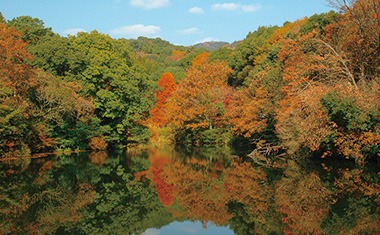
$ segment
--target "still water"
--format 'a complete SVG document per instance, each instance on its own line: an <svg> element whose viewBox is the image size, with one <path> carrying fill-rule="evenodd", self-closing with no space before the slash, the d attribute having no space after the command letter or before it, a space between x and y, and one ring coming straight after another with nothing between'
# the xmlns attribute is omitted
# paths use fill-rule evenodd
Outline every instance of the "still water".
<svg viewBox="0 0 380 235"><path fill-rule="evenodd" d="M189 151L168 151L153 149L139 154L98 152L51 156L42 158L0 162L0 234L144 234L148 235L169 234L349 234L380 234L380 186L379 164L375 163L365 168L357 168L354 163L347 163L343 166L326 162L314 161L276 159L260 165L246 159L231 155L226 151L203 150L197 153Z"/></svg>

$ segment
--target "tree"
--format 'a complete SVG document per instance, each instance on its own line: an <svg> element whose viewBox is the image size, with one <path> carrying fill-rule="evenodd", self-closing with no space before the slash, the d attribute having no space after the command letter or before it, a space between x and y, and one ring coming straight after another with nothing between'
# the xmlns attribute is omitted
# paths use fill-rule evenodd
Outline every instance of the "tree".
<svg viewBox="0 0 380 235"><path fill-rule="evenodd" d="M269 67L264 70L255 75L255 76L248 85L235 92L232 96L227 106L227 110L226 114L232 127L236 134L242 135L246 138L249 138L256 133L263 133L268 126L269 126L275 110L276 95L281 94L280 87L281 83L277 82L278 88L276 89L272 89L276 87L271 86L271 82L278 80L275 68Z"/></svg>
<svg viewBox="0 0 380 235"><path fill-rule="evenodd" d="M70 54L69 63L70 69L67 73L68 79L76 79L81 81L83 85L82 93L86 96L92 97L95 107L95 114L101 120L101 124L108 133L98 133L104 135L110 147L120 147L124 145L129 141L141 141L142 138L148 137L139 122L142 117L147 114L151 104L149 100L149 94L151 90L148 76L141 63L135 61L130 55L128 49L128 43L124 40L115 40L108 36L94 31L90 33L80 33L76 36L69 37L69 44Z"/></svg>
<svg viewBox="0 0 380 235"><path fill-rule="evenodd" d="M34 44L30 44L28 47L28 51L32 54L34 59L31 63L33 67L37 68L41 68L50 73L54 75L63 77L68 75L71 69L70 66L71 55L68 54L73 52L70 50L68 37L67 39L56 34L43 36L39 39L38 43Z"/></svg>
<svg viewBox="0 0 380 235"><path fill-rule="evenodd" d="M380 48L380 3L376 0L328 0L329 4L343 12L342 18L335 26L330 28L330 35L333 39L337 36L340 40L332 40L334 48L341 54L343 58L348 59L350 71L354 75L356 82L368 82L366 81L377 79L379 75L380 58L379 54Z"/></svg>
<svg viewBox="0 0 380 235"><path fill-rule="evenodd" d="M323 111L323 107L320 101L322 97L328 93L330 89L338 84L345 82L350 84L349 86L356 87L356 81L350 78L350 73L341 57L330 48L326 47L316 30L311 32L294 38L286 38L278 56L282 64L283 73L282 78L285 84L282 89L285 96L282 100L278 102L276 131L281 140L291 154L303 149L314 152L319 150L327 137L333 134L334 124L329 121L328 116Z"/></svg>
<svg viewBox="0 0 380 235"><path fill-rule="evenodd" d="M183 123L186 128L190 128L194 129L198 127L211 128L223 125L224 101L229 91L226 83L228 74L231 70L225 63L219 62L213 62L201 65L200 68L194 67L190 68L187 72L186 78L180 81L176 91L170 101L170 105L174 106L169 114L171 117L171 121L179 128Z"/></svg>
<svg viewBox="0 0 380 235"><path fill-rule="evenodd" d="M21 34L13 29L8 27L4 24L0 23L0 115L0 142L2 147L0 147L0 153L9 152L10 154L19 155L30 154L30 150L27 145L28 141L31 136L30 129L30 104L28 101L29 92L36 86L36 81L34 77L34 71L26 62L32 58L30 54L26 51L27 44L21 40Z"/></svg>
<svg viewBox="0 0 380 235"><path fill-rule="evenodd" d="M157 91L156 94L157 101L156 102L156 106L152 109L149 112L151 116L152 120L152 123L157 126L163 126L167 124L168 122L166 115L167 112L166 107L166 102L176 90L176 86L177 86L174 80L174 77L169 72L165 72L160 78L158 84L161 89L161 90Z"/></svg>
<svg viewBox="0 0 380 235"><path fill-rule="evenodd" d="M341 85L337 85L328 93L321 98L322 109L332 124L334 134L330 136L330 147L329 151L333 152L335 151L347 158L354 158L360 165L373 158L377 158L380 151L380 121L379 117L380 111L379 102L376 102L380 99L379 86L378 84L369 89L358 90L348 86Z"/></svg>
<svg viewBox="0 0 380 235"><path fill-rule="evenodd" d="M192 67L198 67L208 62L208 58L210 54L211 53L205 52L204 52L200 54L195 57L192 61Z"/></svg>
<svg viewBox="0 0 380 235"><path fill-rule="evenodd" d="M214 136L210 139L223 135L217 131L229 126L224 116L227 97L231 94L232 90L227 84L227 77L231 70L226 63L220 62L212 62L203 64L198 67L192 67L188 70L185 78L179 82L176 92L173 93L172 98L168 100L167 104L169 120L177 130L183 129L199 135L199 131L204 131L209 130L209 135ZM221 142L225 142L227 140L220 140Z"/></svg>
<svg viewBox="0 0 380 235"><path fill-rule="evenodd" d="M46 28L43 21L37 18L33 18L29 16L20 16L8 21L8 26L9 26L13 28L22 32L22 40L32 45L33 44L37 44L38 41L44 37L48 35L52 35L54 34L51 28Z"/></svg>
<svg viewBox="0 0 380 235"><path fill-rule="evenodd" d="M6 20L2 13L0 11L0 23L5 24L6 24Z"/></svg>
<svg viewBox="0 0 380 235"><path fill-rule="evenodd" d="M229 64L233 70L232 75L229 80L229 84L235 86L240 86L245 83L247 78L249 78L249 74L255 67L261 63L261 59L262 55L266 54L269 48L268 40L272 34L278 27L274 26L275 27L260 27L254 32L248 34L246 38L242 42L238 44L232 57L233 57Z"/></svg>

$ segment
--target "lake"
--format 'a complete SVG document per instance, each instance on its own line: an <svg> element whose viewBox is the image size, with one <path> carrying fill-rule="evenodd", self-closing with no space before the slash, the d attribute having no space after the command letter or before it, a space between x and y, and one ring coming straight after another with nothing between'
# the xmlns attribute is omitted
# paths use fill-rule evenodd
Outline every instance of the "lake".
<svg viewBox="0 0 380 235"><path fill-rule="evenodd" d="M379 163L374 163L367 167L358 167L352 162L339 163L343 161L273 159L267 162L258 164L245 157L232 156L229 150L205 149L196 152L185 149L179 151L154 149L138 153L118 153L100 152L53 155L49 157L0 162L0 234L143 234L147 235L170 234L343 234L380 234L380 186Z"/></svg>

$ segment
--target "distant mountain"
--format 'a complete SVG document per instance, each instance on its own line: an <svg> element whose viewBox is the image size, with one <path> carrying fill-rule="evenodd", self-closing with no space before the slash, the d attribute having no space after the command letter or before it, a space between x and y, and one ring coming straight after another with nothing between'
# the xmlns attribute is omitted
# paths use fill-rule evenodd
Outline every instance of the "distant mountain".
<svg viewBox="0 0 380 235"><path fill-rule="evenodd" d="M160 57L164 59L172 54L173 50L186 50L186 47L182 46L178 46L171 43L160 38L149 38L141 36L136 39L128 39L132 51L138 54L143 54L146 56Z"/></svg>
<svg viewBox="0 0 380 235"><path fill-rule="evenodd" d="M210 51L219 49L219 48L227 46L228 48L230 45L230 44L226 42L216 41L212 41L210 42L205 42L196 44L192 47L199 48L203 48Z"/></svg>

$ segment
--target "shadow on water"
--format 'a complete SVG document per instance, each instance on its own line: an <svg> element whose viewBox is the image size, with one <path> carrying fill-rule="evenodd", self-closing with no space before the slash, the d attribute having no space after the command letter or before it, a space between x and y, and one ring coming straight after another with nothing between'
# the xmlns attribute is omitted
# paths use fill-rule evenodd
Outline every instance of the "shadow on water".
<svg viewBox="0 0 380 235"><path fill-rule="evenodd" d="M226 148L203 148L193 149L183 148L150 149L139 154L114 153L106 152L78 153L67 155L54 155L38 159L27 159L2 162L0 166L0 234L216 234L380 234L380 182L379 167L375 164L367 168L358 168L353 164L311 160L279 160L269 168L236 156L236 151Z"/></svg>

